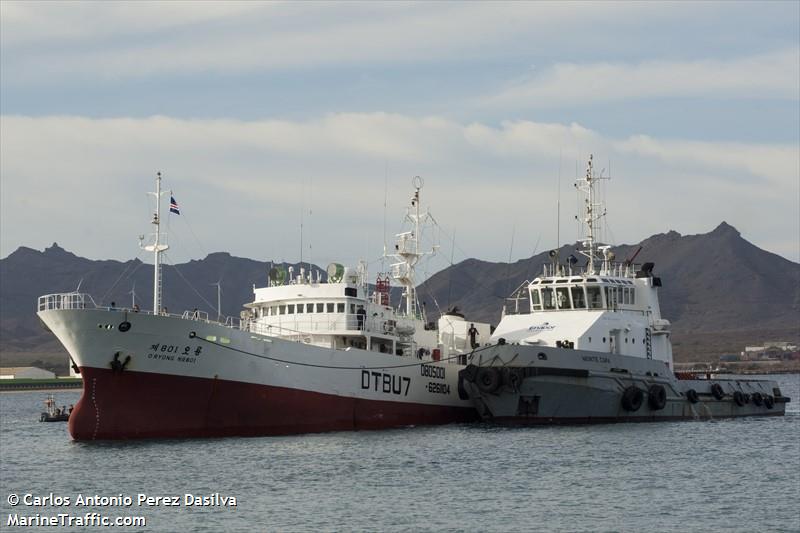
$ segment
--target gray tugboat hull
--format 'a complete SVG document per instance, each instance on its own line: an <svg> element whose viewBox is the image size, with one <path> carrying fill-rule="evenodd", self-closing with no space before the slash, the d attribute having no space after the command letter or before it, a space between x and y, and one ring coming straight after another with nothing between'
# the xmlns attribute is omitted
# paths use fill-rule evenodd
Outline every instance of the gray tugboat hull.
<svg viewBox="0 0 800 533"><path fill-rule="evenodd" d="M483 419L501 423L528 424L568 424L659 421L663 420L706 419L746 416L777 416L785 414L785 404L790 400L783 396L775 381L762 379L679 379L662 361L605 353L547 347L512 345L492 345L470 354L469 365L461 374L461 391L470 397Z"/></svg>

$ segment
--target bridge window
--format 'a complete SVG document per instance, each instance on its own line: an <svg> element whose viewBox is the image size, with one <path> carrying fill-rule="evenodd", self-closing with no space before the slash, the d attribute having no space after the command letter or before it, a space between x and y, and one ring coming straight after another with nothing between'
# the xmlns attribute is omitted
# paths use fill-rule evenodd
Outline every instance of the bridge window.
<svg viewBox="0 0 800 533"><path fill-rule="evenodd" d="M297 304L296 311L298 314L302 314L304 311L304 305L302 304Z"/></svg>
<svg viewBox="0 0 800 533"><path fill-rule="evenodd" d="M313 303L310 303L306 304L306 312L309 313L313 313L314 311L314 305Z"/></svg>
<svg viewBox="0 0 800 533"><path fill-rule="evenodd" d="M590 309L602 309L603 305L601 291L599 286L586 286L587 301Z"/></svg>
<svg viewBox="0 0 800 533"><path fill-rule="evenodd" d="M569 291L569 289L565 287L557 287L556 290L556 296L557 304L559 309L571 309Z"/></svg>
<svg viewBox="0 0 800 533"><path fill-rule="evenodd" d="M607 286L605 288L606 304L608 308L615 308L617 304L615 288Z"/></svg>
<svg viewBox="0 0 800 533"><path fill-rule="evenodd" d="M549 287L546 287L541 289L542 295L543 310L550 310L555 309L555 301L553 289Z"/></svg>
<svg viewBox="0 0 800 533"><path fill-rule="evenodd" d="M334 311L334 303L327 303L326 310L329 313L333 313Z"/></svg>
<svg viewBox="0 0 800 533"><path fill-rule="evenodd" d="M542 308L541 301L538 289L531 289L531 304L533 310L541 310Z"/></svg>
<svg viewBox="0 0 800 533"><path fill-rule="evenodd" d="M280 305L279 308L279 314L282 315L286 314L286 305Z"/></svg>
<svg viewBox="0 0 800 533"><path fill-rule="evenodd" d="M582 287L572 287L571 289L573 305L574 309L581 309L586 308L586 304L584 296L584 292Z"/></svg>
<svg viewBox="0 0 800 533"><path fill-rule="evenodd" d="M294 314L295 309L295 305L294 304L290 304L288 305L287 314Z"/></svg>
<svg viewBox="0 0 800 533"><path fill-rule="evenodd" d="M319 313L323 313L324 311L324 304L322 303L317 303L316 306L316 312Z"/></svg>
<svg viewBox="0 0 800 533"><path fill-rule="evenodd" d="M337 306L337 313L344 313L345 311L345 304L343 303L338 303Z"/></svg>

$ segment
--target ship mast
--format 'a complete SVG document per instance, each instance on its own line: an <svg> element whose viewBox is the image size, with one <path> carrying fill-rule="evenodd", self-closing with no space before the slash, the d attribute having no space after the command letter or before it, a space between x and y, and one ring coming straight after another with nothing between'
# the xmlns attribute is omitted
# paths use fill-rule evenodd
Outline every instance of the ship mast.
<svg viewBox="0 0 800 533"><path fill-rule="evenodd" d="M608 177L599 176L595 176L593 165L593 155L590 154L587 167L586 173L584 178L576 180L575 186L584 196L584 212L582 220L586 234L582 242L584 248L578 251L588 258L587 271L588 274L597 274L595 267L595 260L598 259L597 254L597 247L595 242L596 234L599 233L599 226L598 222L606 213L605 205L597 200L595 188L596 182L601 179L608 179Z"/></svg>
<svg viewBox="0 0 800 533"><path fill-rule="evenodd" d="M162 293L160 263L160 253L168 249L169 245L160 243L160 209L161 197L167 193L161 191L161 172L158 172L156 179L156 191L147 193L155 197L156 209L152 222L155 226L154 240L153 244L142 247L144 250L154 252L154 281L153 304L153 315L161 315L161 297Z"/></svg>
<svg viewBox="0 0 800 533"><path fill-rule="evenodd" d="M417 300L415 280L415 266L424 255L435 253L436 247L428 252L420 252L420 227L430 216L429 212L421 213L420 208L420 191L423 185L422 177L417 176L412 180L415 191L411 201L411 206L407 209L406 218L412 225L413 230L395 235L397 239L395 247L395 253L390 256L400 261L391 265L393 278L405 288L406 314L410 317L414 316L417 306Z"/></svg>

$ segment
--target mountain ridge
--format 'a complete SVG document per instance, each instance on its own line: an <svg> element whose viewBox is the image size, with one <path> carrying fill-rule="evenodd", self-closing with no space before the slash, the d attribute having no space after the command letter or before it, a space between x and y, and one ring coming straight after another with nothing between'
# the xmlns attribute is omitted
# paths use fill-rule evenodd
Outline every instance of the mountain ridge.
<svg viewBox="0 0 800 533"><path fill-rule="evenodd" d="M655 273L665 282L661 290L661 314L672 322L676 358L743 350L743 343L770 340L800 340L800 265L747 242L736 228L723 221L709 233L683 235L673 230L649 236L637 244L622 244L611 248L619 261L630 257L639 250L635 263L655 262ZM39 327L35 311L36 298L41 295L76 290L77 285L98 299L97 304L132 305L132 289L148 303L152 292L152 266L137 259L125 261L85 259L54 244L41 251L22 246L0 261L0 353L6 365L9 354L63 352L54 337ZM469 258L437 272L418 287L418 293L430 315L456 305L472 320L498 323L505 298L522 283L534 279L551 260L547 251L510 263ZM163 267L165 305L178 312L198 307L216 316L216 282L222 284L222 315L238 315L243 303L251 300L253 285L264 286L269 263L233 256L228 252L212 252L204 258ZM560 246L558 253L562 261L571 255L582 259L574 244ZM279 263L285 267L299 268L299 264Z"/></svg>

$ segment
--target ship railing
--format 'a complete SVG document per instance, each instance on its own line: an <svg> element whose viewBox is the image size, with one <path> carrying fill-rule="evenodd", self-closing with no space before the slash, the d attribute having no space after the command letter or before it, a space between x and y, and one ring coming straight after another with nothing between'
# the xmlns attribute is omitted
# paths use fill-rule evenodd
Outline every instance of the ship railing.
<svg viewBox="0 0 800 533"><path fill-rule="evenodd" d="M594 275L603 276L633 278L641 266L635 263L617 262L602 263L597 265L598 270ZM569 265L547 263L543 265L543 277L587 276L588 274L585 266Z"/></svg>
<svg viewBox="0 0 800 533"><path fill-rule="evenodd" d="M209 316L207 312L195 309L193 310L187 310L182 313L181 318L191 320L195 320L200 321L209 322Z"/></svg>
<svg viewBox="0 0 800 533"><path fill-rule="evenodd" d="M509 297L505 298L504 309L504 314L507 315L519 314L524 312L520 308L520 302L525 301L530 302L528 289L532 281L526 279L513 291ZM530 305L528 305L528 313L530 310Z"/></svg>
<svg viewBox="0 0 800 533"><path fill-rule="evenodd" d="M379 317L370 317L354 314L336 314L331 316L302 315L281 315L277 317L268 317L268 321L257 321L251 320L243 322L241 328L249 331L266 335L279 336L283 338L307 337L309 335L349 334L361 332L365 334L394 336L398 336L398 326L396 320Z"/></svg>
<svg viewBox="0 0 800 533"><path fill-rule="evenodd" d="M70 293L60 293L44 295L38 298L38 311L59 310L86 309L88 308L93 309L101 308L95 302L89 293L85 293L72 292Z"/></svg>

